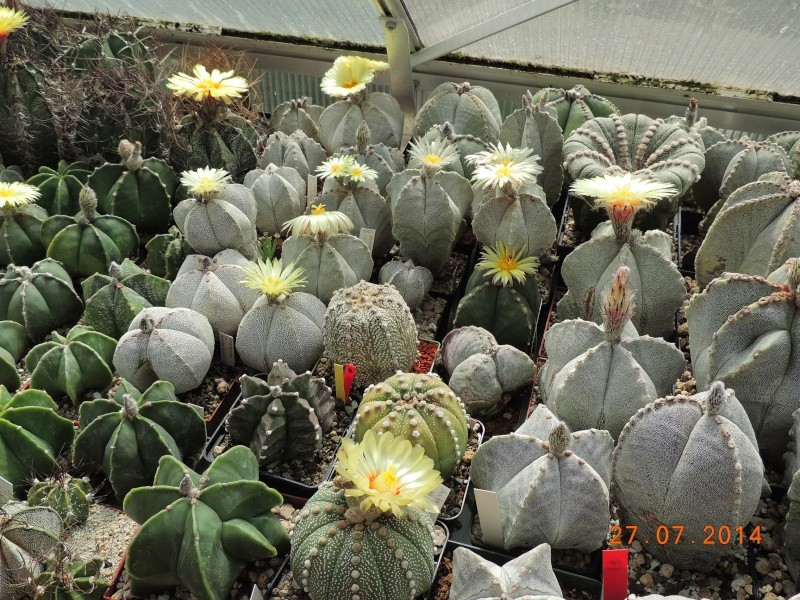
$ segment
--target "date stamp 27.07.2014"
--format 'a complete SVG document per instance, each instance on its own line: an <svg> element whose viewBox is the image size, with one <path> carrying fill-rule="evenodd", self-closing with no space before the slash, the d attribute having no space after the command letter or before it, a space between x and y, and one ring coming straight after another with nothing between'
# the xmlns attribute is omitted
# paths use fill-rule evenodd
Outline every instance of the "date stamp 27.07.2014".
<svg viewBox="0 0 800 600"><path fill-rule="evenodd" d="M637 526L633 525L622 526L618 525L611 525L610 532L609 546L618 546L629 545L638 540L642 545L656 544L661 545L678 544L726 545L735 544L744 545L748 543L761 544L761 533L760 524L750 529L740 526L732 528L726 525L718 526L707 525L703 529L703 535L698 539L690 538L684 535L685 527L681 525L667 525L661 524L656 529L653 539L640 539Z"/></svg>

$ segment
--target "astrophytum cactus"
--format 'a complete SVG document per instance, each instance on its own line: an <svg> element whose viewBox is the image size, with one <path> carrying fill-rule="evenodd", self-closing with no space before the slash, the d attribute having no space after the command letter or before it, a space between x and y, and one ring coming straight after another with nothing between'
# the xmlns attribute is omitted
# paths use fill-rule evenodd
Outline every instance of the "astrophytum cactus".
<svg viewBox="0 0 800 600"><path fill-rule="evenodd" d="M152 274L170 280L174 280L179 269L186 257L194 252L179 229L173 225L167 233L156 235L147 242L145 247L147 251L146 263Z"/></svg>
<svg viewBox="0 0 800 600"><path fill-rule="evenodd" d="M621 526L638 526L637 533L647 540L664 539L664 527L670 539L679 534L686 540L697 540L696 544L687 543L649 544L649 551L654 557L679 569L710 571L721 557L731 552L734 546L716 539L729 531L734 544L756 511L761 493L764 469L749 419L733 393L720 382L714 382L708 391L691 396L667 397L650 404L636 413L624 428L613 454L612 493L620 505ZM709 539L709 529L713 530L716 544L702 544L702 540Z"/></svg>
<svg viewBox="0 0 800 600"><path fill-rule="evenodd" d="M11 391L17 390L21 383L20 376L17 370L17 363L27 351L29 341L24 326L14 321L4 320L0 322L0 385L4 386Z"/></svg>
<svg viewBox="0 0 800 600"><path fill-rule="evenodd" d="M682 129L702 142L704 150L718 142L727 139L723 133L716 129L709 126L705 117L698 118L698 100L692 97L683 117L675 115L665 119L665 123L678 125Z"/></svg>
<svg viewBox="0 0 800 600"><path fill-rule="evenodd" d="M49 478L42 481L36 480L28 491L27 501L30 506L43 506L54 510L61 518L64 527L69 528L87 521L93 496L93 490L88 478L75 478L65 473L59 476Z"/></svg>
<svg viewBox="0 0 800 600"><path fill-rule="evenodd" d="M301 131L296 131L290 134L279 132L270 135L267 140L265 149L258 163L259 168L266 170L271 163L279 167L290 167L296 169L305 183L309 174L313 175L316 170L327 158L326 152L319 143Z"/></svg>
<svg viewBox="0 0 800 600"><path fill-rule="evenodd" d="M302 214L306 207L306 181L295 168L285 166L279 167L271 163L263 169L256 169L250 172L245 176L244 185L250 188L255 198L256 208L256 219L255 224L258 231L270 235L278 234L282 230L283 223Z"/></svg>
<svg viewBox="0 0 800 600"><path fill-rule="evenodd" d="M532 104L544 103L544 107L554 116L563 132L563 137L567 138L574 130L583 125L586 121L595 117L608 117L612 114L619 112L615 105L603 97L592 93L582 85L577 85L569 90L557 88L545 88L536 93L532 98Z"/></svg>
<svg viewBox="0 0 800 600"><path fill-rule="evenodd" d="M787 451L784 455L785 469L783 484L788 488L787 495L789 502L789 509L786 515L786 520L783 531L785 548L790 557L795 559L800 558L800 456L798 452L798 442L800 442L800 408L792 414L793 420L789 435L791 439Z"/></svg>
<svg viewBox="0 0 800 600"><path fill-rule="evenodd" d="M36 202L50 214L59 214L72 215L80 210L79 201L79 195L89 176L92 172L91 166L83 162L68 163L62 159L55 170L45 166L40 167L37 174L28 179L27 183L34 185L38 188L41 194Z"/></svg>
<svg viewBox="0 0 800 600"><path fill-rule="evenodd" d="M777 144L786 152L790 159L794 176L800 175L800 131L786 131L773 134L766 139Z"/></svg>
<svg viewBox="0 0 800 600"><path fill-rule="evenodd" d="M356 136L357 140L355 145L342 150L342 153L352 156L355 161L368 167L375 171L376 175L375 182L379 192L384 197L388 196L386 188L394 174L403 170L406 166L404 154L397 148L392 148L381 143L373 144L369 142L371 135L367 124L364 120L359 127Z"/></svg>
<svg viewBox="0 0 800 600"><path fill-rule="evenodd" d="M312 104L310 99L306 97L292 99L277 106L272 112L270 118L270 125L275 131L289 135L299 130L312 139L319 141L319 128L318 123L324 107Z"/></svg>
<svg viewBox="0 0 800 600"><path fill-rule="evenodd" d="M460 84L450 82L440 84L431 93L430 97L417 113L414 125L413 136L420 137L429 131L432 126L450 123L455 133L474 136L487 143L496 143L501 130L502 118L497 100L489 89L466 82Z"/></svg>
<svg viewBox="0 0 800 600"><path fill-rule="evenodd" d="M40 196L38 189L31 185L19 182L0 182L0 265L16 264L20 266L31 265L45 256L45 248L40 240L41 226L48 216L46 210L34 203Z"/></svg>
<svg viewBox="0 0 800 600"><path fill-rule="evenodd" d="M392 285L396 288L405 301L409 308L413 310L421 306L434 281L433 274L426 268L422 266L415 266L411 259L404 262L398 261L389 261L379 270L379 283Z"/></svg>

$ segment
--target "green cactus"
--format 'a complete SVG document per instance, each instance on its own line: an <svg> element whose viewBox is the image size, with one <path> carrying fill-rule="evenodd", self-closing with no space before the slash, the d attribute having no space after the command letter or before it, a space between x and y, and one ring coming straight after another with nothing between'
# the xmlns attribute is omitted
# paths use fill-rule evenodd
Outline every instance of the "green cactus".
<svg viewBox="0 0 800 600"><path fill-rule="evenodd" d="M271 129L289 135L299 130L312 139L319 142L319 128L318 123L324 107L312 104L310 99L306 97L290 100L279 105L272 111L270 121Z"/></svg>
<svg viewBox="0 0 800 600"><path fill-rule="evenodd" d="M173 385L165 381L157 381L141 393L129 382L123 379L113 399L100 399L84 403L80 407L80 432L75 440L73 460L80 468L102 473L108 478L117 499L121 501L132 488L151 485L161 456L169 455L181 460L188 460L201 450L206 440L206 427L204 419L192 406L178 401Z"/></svg>
<svg viewBox="0 0 800 600"><path fill-rule="evenodd" d="M355 146L358 141L358 130L362 123L366 122L369 132L369 144L383 144L389 147L398 148L402 140L404 118L402 110L397 100L389 94L378 92L369 93L365 91L333 103L324 109L319 119L320 140L323 147L332 154L344 148Z"/></svg>
<svg viewBox="0 0 800 600"><path fill-rule="evenodd" d="M128 380L138 389L143 390L158 380L168 381L174 386L176 393L182 393L193 389L200 385L210 368L215 348L214 332L206 317L191 309L181 308L150 307L144 309L133 318L127 331L120 339L113 354L113 364L119 375Z"/></svg>
<svg viewBox="0 0 800 600"><path fill-rule="evenodd" d="M258 231L270 236L278 233L282 230L283 223L304 213L306 206L306 181L296 169L287 166L279 167L271 163L266 168L252 170L245 176L244 185L252 190L255 200L257 213L255 225Z"/></svg>
<svg viewBox="0 0 800 600"><path fill-rule="evenodd" d="M17 200L12 198L0 200L0 265L31 265L35 262L45 257L45 249L40 240L40 235L42 224L48 217L47 212L40 206L31 203L32 199L24 198ZM35 193L36 188L15 182L12 186L20 186L24 189L19 194ZM15 194L14 188L6 188L4 191ZM0 182L0 186L6 186Z"/></svg>
<svg viewBox="0 0 800 600"><path fill-rule="evenodd" d="M434 281L433 274L426 268L422 266L415 266L411 259L404 262L398 261L389 261L379 270L379 284L389 284L395 287L408 306L413 310L421 306Z"/></svg>
<svg viewBox="0 0 800 600"><path fill-rule="evenodd" d="M44 259L29 267L9 265L0 281L0 320L12 320L24 325L29 338L33 341L39 341L52 330L76 322L80 317L83 310L83 305L79 296L74 290L70 276L56 260Z"/></svg>
<svg viewBox="0 0 800 600"><path fill-rule="evenodd" d="M726 390L722 383L716 381L708 391L689 397L670 397L656 401L637 412L624 428L613 454L612 475L612 493L620 505L621 526L636 526L643 539L655 539L657 528L679 522L686 540L707 539L709 527L718 532L724 527L734 531L748 524L756 511L761 494L764 470L753 431L747 416L731 390ZM686 544L651 544L648 551L660 561L674 565L676 569L710 571L720 558L733 550L734 544Z"/></svg>
<svg viewBox="0 0 800 600"><path fill-rule="evenodd" d="M25 179L20 168L16 166L3 166L2 157L0 154L0 182L6 183L19 182L24 182Z"/></svg>
<svg viewBox="0 0 800 600"><path fill-rule="evenodd" d="M474 136L487 143L497 142L501 127L502 119L498 103L491 91L481 86L473 86L467 82L460 84L449 82L438 85L431 93L430 97L418 112L414 123L413 136L420 137L429 131L432 126L451 123L455 134Z"/></svg>
<svg viewBox="0 0 800 600"><path fill-rule="evenodd" d="M256 166L255 146L258 142L258 132L250 121L224 108L219 115L209 119L199 114L185 116L181 121L175 133L175 140L170 149L170 161L177 172L209 167L223 169L230 173L237 179Z"/></svg>
<svg viewBox="0 0 800 600"><path fill-rule="evenodd" d="M64 527L69 528L87 521L93 496L93 490L88 478L75 478L63 472L62 476L52 477L42 481L36 480L28 491L27 499L29 506L44 506L52 509L60 516Z"/></svg>
<svg viewBox="0 0 800 600"><path fill-rule="evenodd" d="M195 253L179 229L173 225L166 234L159 234L150 239L145 246L147 253L146 263L152 274L170 280L174 280L180 267L188 255Z"/></svg>
<svg viewBox="0 0 800 600"><path fill-rule="evenodd" d="M29 389L12 395L4 386L0 385L0 475L13 484L15 495L19 495L30 485L30 481L36 476L45 477L56 470L58 466L56 459L62 450L71 447L75 434L72 422L59 416L56 412L57 405L48 394L41 390Z"/></svg>
<svg viewBox="0 0 800 600"><path fill-rule="evenodd" d="M37 174L28 179L28 184L37 186L41 194L36 203L41 206L51 215L61 214L70 215L77 213L80 209L79 202L79 195L88 178L92 171L92 167L88 163L78 162L70 163L60 160L56 169L44 166L40 167Z"/></svg>
<svg viewBox="0 0 800 600"><path fill-rule="evenodd" d="M563 132L564 139L568 138L574 130L584 125L586 121L595 117L607 117L619 112L616 106L604 97L592 93L582 85L577 85L569 90L557 88L545 88L536 93L531 100L531 104L542 104L556 119Z"/></svg>
<svg viewBox="0 0 800 600"><path fill-rule="evenodd" d="M101 600L110 582L101 579L101 571L104 565L104 560L100 558L85 560L70 560L62 543L56 546L55 557L47 561L42 572L35 580L36 592L32 600Z"/></svg>
<svg viewBox="0 0 800 600"><path fill-rule="evenodd" d="M709 126L705 117L698 118L698 101L692 97L683 117L675 115L665 119L665 123L678 125L683 130L693 136L701 142L704 149L708 149L714 144L727 138L718 130Z"/></svg>
<svg viewBox="0 0 800 600"><path fill-rule="evenodd" d="M786 152L790 159L792 167L791 175L796 176L800 175L800 131L787 131L777 133L770 136L765 140L778 144Z"/></svg>
<svg viewBox="0 0 800 600"><path fill-rule="evenodd" d="M325 161L327 156L325 151L319 143L301 131L295 131L290 134L279 132L270 135L267 140L265 149L258 163L259 168L266 169L271 164L281 167L291 167L298 171L304 182L308 175L313 175L318 167Z"/></svg>
<svg viewBox="0 0 800 600"><path fill-rule="evenodd" d="M66 58L70 61L73 68L78 71L95 69L99 67L112 68L123 62L139 68L151 78L155 78L155 70L157 61L152 51L148 46L149 39L140 37L138 30L133 32L112 30L104 35L87 34L66 51Z"/></svg>
<svg viewBox="0 0 800 600"><path fill-rule="evenodd" d="M52 396L67 395L77 407L82 401L87 390L105 391L111 384L113 377L111 366L116 344L115 339L82 325L76 325L64 336L52 331L52 341L42 343L33 347L24 358L25 368L31 373L30 386L35 389L42 389Z"/></svg>
<svg viewBox="0 0 800 600"><path fill-rule="evenodd" d="M24 326L14 321L6 320L0 322L0 384L13 391L17 390L21 383L20 377L17 368L17 363L27 351L29 342Z"/></svg>
<svg viewBox="0 0 800 600"><path fill-rule="evenodd" d="M87 185L94 190L98 198L98 208L102 213L119 216L136 226L137 230L148 232L163 232L169 227L172 207L172 199L177 187L177 180L174 172L165 161L153 157L142 159L142 145L138 140L135 144L123 139L119 144L120 163L107 163L97 168L88 178Z"/></svg>
<svg viewBox="0 0 800 600"><path fill-rule="evenodd" d="M467 417L463 403L447 385L435 374L398 373L381 382L370 386L366 389L354 420L353 438L360 442L368 431L389 432L409 440L413 446L421 446L434 463L434 467L445 478L449 477L462 459L466 450L469 435Z"/></svg>
<svg viewBox="0 0 800 600"><path fill-rule="evenodd" d="M313 377L309 371L299 376L281 361L277 361L272 367L266 381L256 377L242 376L242 402L230 412L227 422L227 431L235 442L248 445L264 468L273 468L297 460L310 460L320 444L322 434L330 430L335 420L334 400L323 378Z"/></svg>
<svg viewBox="0 0 800 600"><path fill-rule="evenodd" d="M286 553L289 549L289 537L271 510L282 503L281 495L258 480L258 461L248 448L242 446L233 448L217 458L201 477L172 456L162 456L152 486L135 488L126 496L123 505L126 514L142 525L129 546L125 567L131 581L133 593L140 596L162 591L176 585L182 584L200 600L224 600L246 563Z"/></svg>
<svg viewBox="0 0 800 600"><path fill-rule="evenodd" d="M341 364L352 363L358 368L354 381L356 385L365 386L382 381L397 371L410 371L417 357L417 332L414 320L406 303L394 287L361 281L357 285L335 291L325 314L322 333L326 354L332 362Z"/></svg>

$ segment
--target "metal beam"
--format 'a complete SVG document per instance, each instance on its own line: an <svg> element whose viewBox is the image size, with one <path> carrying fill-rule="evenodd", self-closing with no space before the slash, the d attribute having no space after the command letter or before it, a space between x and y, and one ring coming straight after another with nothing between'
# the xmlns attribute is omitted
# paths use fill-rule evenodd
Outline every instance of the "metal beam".
<svg viewBox="0 0 800 600"><path fill-rule="evenodd" d="M572 3L578 0L531 0L526 3L458 33L451 37L424 48L411 56L411 62L412 68L436 59L457 50L557 9Z"/></svg>
<svg viewBox="0 0 800 600"><path fill-rule="evenodd" d="M403 0L373 0L380 17L392 17L404 22L407 29L411 49L416 50L422 47L422 45L415 25L412 20Z"/></svg>

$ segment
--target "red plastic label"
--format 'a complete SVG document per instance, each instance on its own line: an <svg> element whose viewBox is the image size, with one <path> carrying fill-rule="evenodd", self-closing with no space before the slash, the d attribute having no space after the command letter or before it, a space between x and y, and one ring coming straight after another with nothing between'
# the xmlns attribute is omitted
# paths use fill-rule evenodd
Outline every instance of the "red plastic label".
<svg viewBox="0 0 800 600"><path fill-rule="evenodd" d="M356 366L350 363L344 365L344 373L343 377L344 381L344 392L345 398L349 398L352 383L357 371Z"/></svg>
<svg viewBox="0 0 800 600"><path fill-rule="evenodd" d="M603 572L602 576L603 600L625 600L628 596L628 548L622 549L604 549L602 552Z"/></svg>

